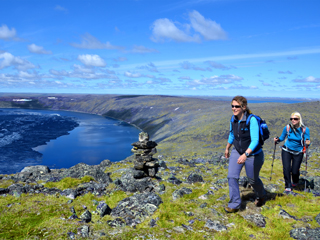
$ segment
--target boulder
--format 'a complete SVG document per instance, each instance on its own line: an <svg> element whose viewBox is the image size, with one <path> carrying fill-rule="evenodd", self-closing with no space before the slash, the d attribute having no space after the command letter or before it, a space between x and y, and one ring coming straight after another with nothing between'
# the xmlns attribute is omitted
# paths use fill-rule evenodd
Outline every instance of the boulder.
<svg viewBox="0 0 320 240"><path fill-rule="evenodd" d="M117 206L111 210L111 216L114 217L121 218L125 220L125 224L129 226L134 226L143 222L147 218L153 215L153 213L157 210L159 206L162 202L162 199L157 194L153 193L142 193L140 194L136 194L130 197L126 198L119 202Z"/></svg>

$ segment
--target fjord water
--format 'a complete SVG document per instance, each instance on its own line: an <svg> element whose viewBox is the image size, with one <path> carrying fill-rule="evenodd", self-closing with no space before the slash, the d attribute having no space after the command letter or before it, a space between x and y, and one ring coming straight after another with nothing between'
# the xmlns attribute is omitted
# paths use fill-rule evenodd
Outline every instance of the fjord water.
<svg viewBox="0 0 320 240"><path fill-rule="evenodd" d="M76 118L80 125L68 133L70 135L64 135L43 145L42 145L32 149L43 154L42 159L29 159L20 165L20 171L26 163L29 165L45 165L52 169L53 168L68 168L81 162L91 165L95 165L106 159L108 159L113 162L119 161L131 155L131 143L138 141L138 137L140 130L128 124L124 123L119 124L118 120L107 118L97 115L73 112L66 111L44 110L16 109L4 109L7 111L20 111L24 113L50 114L58 114L62 116L67 116ZM14 164L19 166L19 162Z"/></svg>

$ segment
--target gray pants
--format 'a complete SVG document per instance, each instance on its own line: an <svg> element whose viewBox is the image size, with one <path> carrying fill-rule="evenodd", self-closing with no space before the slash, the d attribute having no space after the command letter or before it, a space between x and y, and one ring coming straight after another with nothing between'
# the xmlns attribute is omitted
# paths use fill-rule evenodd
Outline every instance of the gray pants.
<svg viewBox="0 0 320 240"><path fill-rule="evenodd" d="M263 151L256 155L247 158L244 164L238 164L237 161L240 155L233 147L229 161L228 175L229 191L230 200L227 207L234 209L239 209L241 204L241 200L239 186L239 179L241 170L243 166L245 166L246 174L248 178L250 183L254 190L257 198L263 198L266 194L263 184L259 177L259 173L262 166L264 162L264 155Z"/></svg>

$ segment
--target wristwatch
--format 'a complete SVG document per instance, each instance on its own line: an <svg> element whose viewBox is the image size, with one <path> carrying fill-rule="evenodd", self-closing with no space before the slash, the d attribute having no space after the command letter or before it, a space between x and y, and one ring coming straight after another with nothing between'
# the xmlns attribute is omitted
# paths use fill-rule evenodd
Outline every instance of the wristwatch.
<svg viewBox="0 0 320 240"><path fill-rule="evenodd" d="M250 154L246 152L245 153L246 157L249 157Z"/></svg>

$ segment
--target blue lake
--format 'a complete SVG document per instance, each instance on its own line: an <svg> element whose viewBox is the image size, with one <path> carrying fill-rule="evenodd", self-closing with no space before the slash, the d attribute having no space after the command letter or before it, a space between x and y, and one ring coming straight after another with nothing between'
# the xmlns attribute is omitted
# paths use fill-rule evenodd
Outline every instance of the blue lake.
<svg viewBox="0 0 320 240"><path fill-rule="evenodd" d="M131 143L138 141L138 136L141 131L138 129L128 124L124 123L119 124L118 120L107 118L97 115L65 111L45 110L15 109L4 109L7 111L19 111L27 113L54 114L58 114L62 116L67 116L76 118L80 125L68 133L70 134L62 136L43 145L34 148L32 149L43 154L42 159L28 159L24 162L18 163L14 163L21 170L23 167L31 165L46 165L50 168L68 168L82 162L91 165L95 165L106 159L108 159L113 162L122 160L131 155Z"/></svg>

